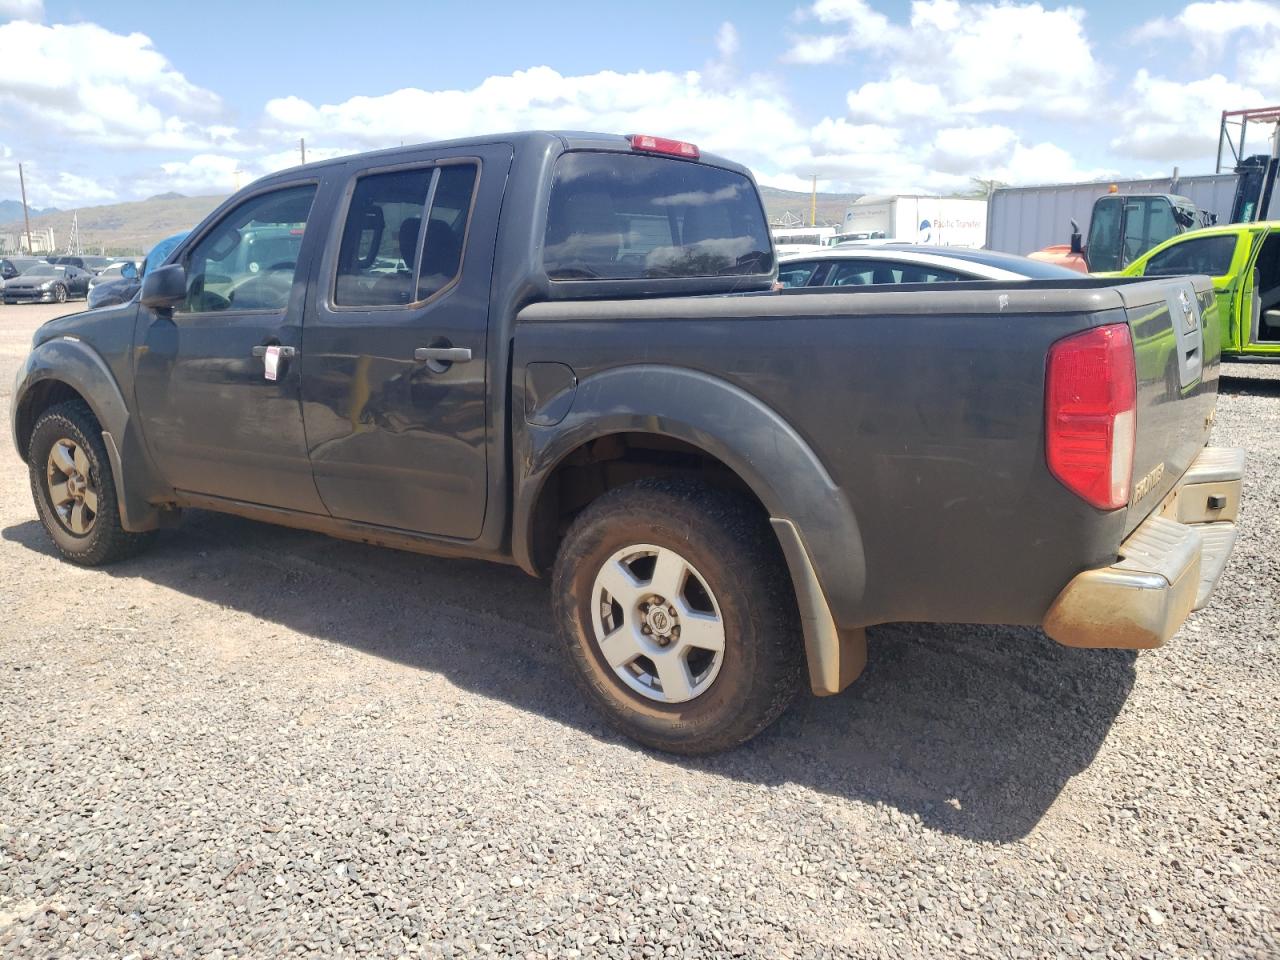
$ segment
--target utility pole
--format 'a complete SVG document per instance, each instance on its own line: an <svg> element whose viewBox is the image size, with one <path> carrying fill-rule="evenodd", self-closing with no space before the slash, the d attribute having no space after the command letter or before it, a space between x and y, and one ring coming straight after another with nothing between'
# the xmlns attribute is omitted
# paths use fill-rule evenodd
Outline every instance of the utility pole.
<svg viewBox="0 0 1280 960"><path fill-rule="evenodd" d="M811 226L816 226L816 195L817 173L811 175L812 179L811 206Z"/></svg>
<svg viewBox="0 0 1280 960"><path fill-rule="evenodd" d="M300 143L301 162L304 166L306 163L305 138L300 138L299 144Z"/></svg>
<svg viewBox="0 0 1280 960"><path fill-rule="evenodd" d="M28 249L28 255L33 255L34 253L32 246L28 209L25 191L25 182L21 162L18 166L22 202L24 214L24 220Z"/></svg>

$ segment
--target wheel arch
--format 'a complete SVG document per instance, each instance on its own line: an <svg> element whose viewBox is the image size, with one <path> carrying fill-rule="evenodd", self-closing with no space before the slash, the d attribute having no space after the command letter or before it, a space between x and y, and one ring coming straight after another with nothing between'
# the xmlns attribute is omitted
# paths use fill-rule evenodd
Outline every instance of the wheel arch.
<svg viewBox="0 0 1280 960"><path fill-rule="evenodd" d="M71 400L81 400L88 406L100 426L110 459L122 522L126 530L141 531L155 528L160 523L160 510L147 499L158 488L122 391L109 367L98 353L77 337L58 337L39 344L29 354L14 390L11 423L13 440L20 456L25 460L34 427L41 414L52 406Z"/></svg>
<svg viewBox="0 0 1280 960"><path fill-rule="evenodd" d="M641 449L702 458L704 467L723 471L715 481L739 485L768 515L782 547L802 611L813 686L817 692L837 692L829 670L838 670L840 622L854 622L865 584L865 564L858 524L849 503L811 446L776 412L734 384L694 371L643 365L613 369L580 382L569 412L558 425L544 427L524 423L512 446L518 469L513 509L512 552L517 563L534 575L545 570L566 520L592 500L571 501L569 515L548 505L560 496L558 484L567 469L580 462L617 462L616 450L595 451L599 444L633 447L635 438L643 438ZM837 658L820 683L814 663L831 662ZM837 652L824 657L816 646L837 645ZM601 483L595 497L618 484Z"/></svg>

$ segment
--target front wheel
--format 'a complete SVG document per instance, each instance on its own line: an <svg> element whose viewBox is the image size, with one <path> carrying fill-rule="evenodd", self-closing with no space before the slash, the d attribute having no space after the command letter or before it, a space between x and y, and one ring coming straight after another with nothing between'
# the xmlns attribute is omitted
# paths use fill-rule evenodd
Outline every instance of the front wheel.
<svg viewBox="0 0 1280 960"><path fill-rule="evenodd" d="M53 298L56 303L65 303L68 297L66 287L61 284L56 284L53 289Z"/></svg>
<svg viewBox="0 0 1280 960"><path fill-rule="evenodd" d="M124 531L118 510L113 475L99 426L91 410L82 401L70 401L49 408L37 419L27 452L30 484L40 518L61 556L83 566L103 565L129 556L149 545L153 535Z"/></svg>
<svg viewBox="0 0 1280 960"><path fill-rule="evenodd" d="M614 727L642 744L670 752L691 755L719 752L746 741L779 717L799 688L803 664L798 615L788 573L775 537L761 511L738 496L682 480L650 479L610 491L588 507L575 521L562 543L554 571L553 602L563 644L579 688Z"/></svg>

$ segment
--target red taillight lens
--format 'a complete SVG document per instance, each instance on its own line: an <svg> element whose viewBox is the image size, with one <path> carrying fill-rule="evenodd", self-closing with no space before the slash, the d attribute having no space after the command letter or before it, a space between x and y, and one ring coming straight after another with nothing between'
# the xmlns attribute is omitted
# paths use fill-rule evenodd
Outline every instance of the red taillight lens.
<svg viewBox="0 0 1280 960"><path fill-rule="evenodd" d="M691 143L647 135L632 134L627 137L633 150L654 153L664 154L692 159L698 159L700 155L699 148Z"/></svg>
<svg viewBox="0 0 1280 960"><path fill-rule="evenodd" d="M1051 472L1062 483L1093 506L1103 509L1117 509L1128 504L1134 452L1136 391L1136 373L1131 336L1127 324L1115 324L1096 328L1057 341L1049 349L1046 376L1046 457Z"/></svg>

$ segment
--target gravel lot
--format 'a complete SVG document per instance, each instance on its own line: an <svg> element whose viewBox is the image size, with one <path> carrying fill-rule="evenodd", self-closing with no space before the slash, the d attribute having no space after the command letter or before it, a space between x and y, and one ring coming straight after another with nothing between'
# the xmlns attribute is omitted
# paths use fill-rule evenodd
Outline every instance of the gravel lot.
<svg viewBox="0 0 1280 960"><path fill-rule="evenodd" d="M192 514L144 557L103 571L60 564L42 534L8 430L9 385L35 326L56 308L0 306L0 692L0 957L272 957L285 955L657 957L1278 956L1280 635L1280 367L1230 366L1214 440L1250 449L1241 538L1224 587L1170 646L1144 655L1063 650L1034 630L902 624L873 630L867 675L840 698L803 700L772 730L734 754L695 762L645 752L609 733L575 697L554 652L545 585L498 565L420 558L209 514Z"/></svg>

